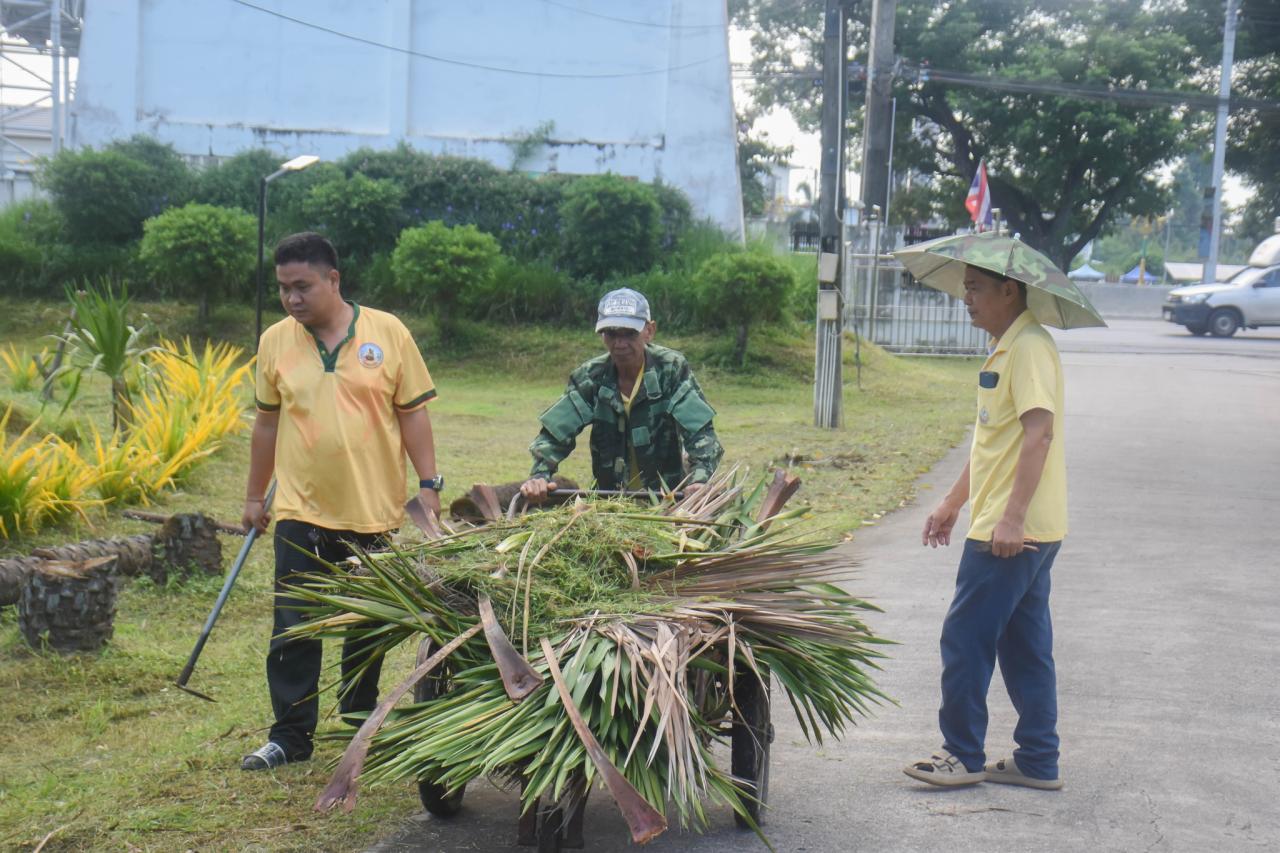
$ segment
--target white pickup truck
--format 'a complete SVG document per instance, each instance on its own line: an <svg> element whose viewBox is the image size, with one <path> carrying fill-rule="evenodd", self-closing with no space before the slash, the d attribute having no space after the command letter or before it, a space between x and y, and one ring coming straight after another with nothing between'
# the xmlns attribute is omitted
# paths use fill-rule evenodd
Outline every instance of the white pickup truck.
<svg viewBox="0 0 1280 853"><path fill-rule="evenodd" d="M1193 335L1212 334L1219 337L1230 337L1242 328L1257 328L1263 326L1280 326L1280 232L1259 244L1251 254L1248 265L1224 282L1180 287L1170 291L1162 308L1163 319L1183 326Z"/></svg>

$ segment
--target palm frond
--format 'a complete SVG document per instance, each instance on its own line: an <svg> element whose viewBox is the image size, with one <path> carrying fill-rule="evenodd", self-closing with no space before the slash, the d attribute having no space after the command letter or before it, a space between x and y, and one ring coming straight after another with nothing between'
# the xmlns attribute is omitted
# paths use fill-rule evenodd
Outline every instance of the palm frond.
<svg viewBox="0 0 1280 853"><path fill-rule="evenodd" d="M594 500L456 531L438 540L402 545L306 577L286 593L302 600L310 618L290 631L292 636L357 638L377 657L409 639L429 639L435 649L453 641L456 647L444 665L450 690L432 701L391 708L404 685L365 722L321 803L353 802L356 777L377 784L416 777L454 789L481 775L521 781L526 809L536 798L565 796L579 780L613 779L609 788L636 792L662 819L670 802L682 824L704 826L706 802L720 802L745 815L748 796L711 758L711 745L723 739L736 709L735 678L776 679L808 739L836 736L888 698L873 682L886 644L862 619L878 608L845 590L855 567L803 532L803 510L782 510L796 483L780 479L747 488L744 473L732 470L681 502L666 500L646 509L620 501ZM520 638L530 689L519 702L509 697L499 670L519 665L508 659L500 668L485 636ZM480 633L482 603L495 631ZM624 810L646 813L623 792ZM656 823L639 820L648 833Z"/></svg>

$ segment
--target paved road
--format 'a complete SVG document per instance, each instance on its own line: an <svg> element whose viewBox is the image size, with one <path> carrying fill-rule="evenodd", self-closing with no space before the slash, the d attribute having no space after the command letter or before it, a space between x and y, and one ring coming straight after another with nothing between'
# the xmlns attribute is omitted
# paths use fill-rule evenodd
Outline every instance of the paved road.
<svg viewBox="0 0 1280 853"><path fill-rule="evenodd" d="M991 785L944 792L914 783L898 771L901 765L936 748L937 634L950 597L957 552L921 548L918 531L936 495L949 486L964 462L964 448L954 451L920 481L920 502L882 520L850 546L864 566L858 591L873 595L886 610L877 629L900 642L880 682L900 701L837 742L815 747L805 743L788 712L778 714L768 835L780 851L1219 851L1280 850L1280 503L1280 335L1252 332L1227 340L1195 338L1159 321L1116 321L1109 330L1081 330L1059 334L1067 380L1066 436L1071 487L1071 533L1053 572L1065 791L1051 794ZM511 850L516 800L482 785L472 785L464 812L447 824L420 815L379 851ZM719 810L706 836L670 831L647 849L715 852L765 848ZM605 851L628 849L625 827L604 795L593 795L587 818L588 849ZM990 754L1006 753L1014 719L997 674L991 693Z"/></svg>

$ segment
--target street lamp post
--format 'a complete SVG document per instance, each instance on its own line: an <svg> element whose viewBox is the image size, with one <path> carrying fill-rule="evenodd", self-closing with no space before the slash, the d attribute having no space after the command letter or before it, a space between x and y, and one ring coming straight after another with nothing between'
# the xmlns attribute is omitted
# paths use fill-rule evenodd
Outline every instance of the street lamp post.
<svg viewBox="0 0 1280 853"><path fill-rule="evenodd" d="M255 352L262 333L262 319L264 295L263 268L263 259L265 236L266 199L268 183L290 172L302 171L319 161L319 157L315 155L301 155L284 163L273 173L261 179L259 188L258 211L258 239L256 299L256 314L254 344Z"/></svg>

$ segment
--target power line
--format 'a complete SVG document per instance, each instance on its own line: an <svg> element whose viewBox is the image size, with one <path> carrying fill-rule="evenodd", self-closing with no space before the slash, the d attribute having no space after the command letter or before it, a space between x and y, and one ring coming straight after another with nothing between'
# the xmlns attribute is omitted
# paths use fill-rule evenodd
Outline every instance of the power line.
<svg viewBox="0 0 1280 853"><path fill-rule="evenodd" d="M1124 103L1136 106L1187 106L1198 109L1215 110L1219 102L1218 96L1200 93L1153 89L1138 89L1048 81L1033 81L987 75L980 75L921 66L904 69L918 83L932 82L1025 94L1044 95ZM816 69L787 69L757 73L736 65L732 73L733 79L812 80L816 85L821 79L821 71ZM1228 102L1232 110L1280 111L1280 101L1275 100L1232 95Z"/></svg>
<svg viewBox="0 0 1280 853"><path fill-rule="evenodd" d="M362 44L423 59L456 66L520 76L566 79L614 79L661 75L683 70L722 60L723 53L681 65L631 72L618 72L593 74L533 71L477 63L430 54L365 38L291 16L242 0L229 0L233 3L310 29Z"/></svg>
<svg viewBox="0 0 1280 853"><path fill-rule="evenodd" d="M586 16L628 25L670 30L686 30L719 29L721 24L664 24L646 21L611 16L585 9L555 0L541 0L544 4L568 10Z"/></svg>
<svg viewBox="0 0 1280 853"><path fill-rule="evenodd" d="M1188 106L1196 109L1217 110L1220 98L1213 95L1165 90L1120 88L1060 82L1029 81L928 68L920 68L918 82L936 82L1026 94L1036 94L1124 103L1136 106ZM1231 95L1229 101L1230 110L1248 109L1262 111L1280 111L1280 101Z"/></svg>

